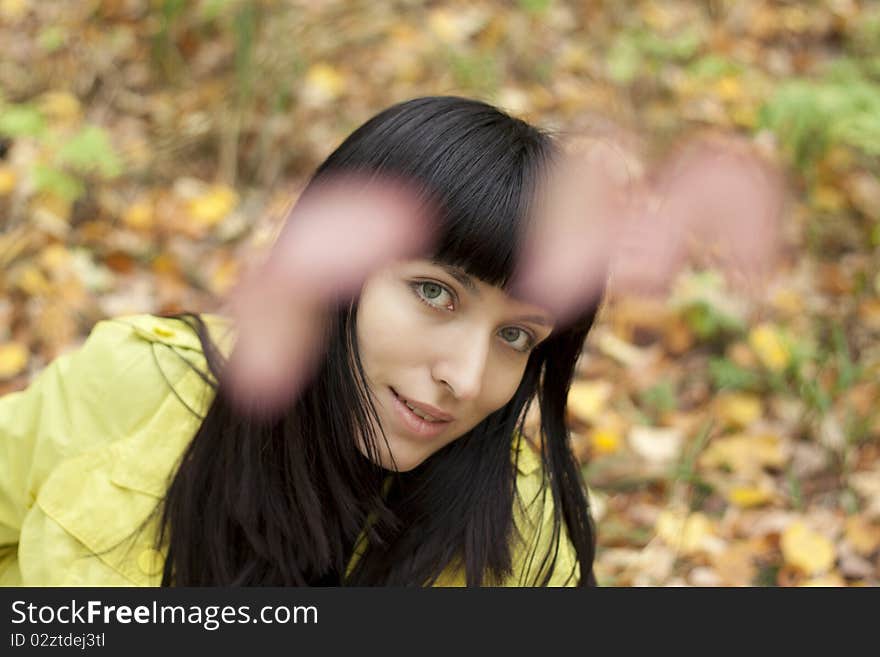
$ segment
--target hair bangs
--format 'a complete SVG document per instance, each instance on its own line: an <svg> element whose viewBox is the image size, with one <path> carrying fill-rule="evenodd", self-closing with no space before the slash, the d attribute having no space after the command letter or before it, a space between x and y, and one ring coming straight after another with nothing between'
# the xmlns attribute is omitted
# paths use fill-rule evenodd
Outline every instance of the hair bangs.
<svg viewBox="0 0 880 657"><path fill-rule="evenodd" d="M451 96L415 99L391 107L372 118L347 138L316 172L313 180L342 170L386 173L416 182L438 207L438 229L433 260L460 267L488 284L505 288L512 278L516 255L530 214L539 179L554 149L551 137L542 131L483 102Z"/></svg>

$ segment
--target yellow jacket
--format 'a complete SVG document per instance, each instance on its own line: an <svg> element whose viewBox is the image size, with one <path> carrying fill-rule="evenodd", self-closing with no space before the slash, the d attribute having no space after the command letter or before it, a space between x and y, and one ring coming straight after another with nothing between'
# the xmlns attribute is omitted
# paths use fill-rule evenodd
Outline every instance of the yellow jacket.
<svg viewBox="0 0 880 657"><path fill-rule="evenodd" d="M153 548L159 517L155 511L179 458L196 431L200 419L208 408L214 392L189 365L207 368L198 338L182 321L148 315L131 315L98 322L81 348L60 356L44 369L27 389L0 397L0 585L53 586L159 586L165 554ZM518 527L527 541L513 546L515 573L505 585L515 586L533 579L539 558L531 565L528 556L537 542L543 555L549 536L553 501L548 491L544 505L536 496L541 480L540 460L530 448L521 447L517 484L524 507L514 509ZM564 529L551 585L573 585L579 576L575 553ZM228 318L203 314L213 337L228 354L234 336ZM447 569L438 585L464 585L464 573Z"/></svg>

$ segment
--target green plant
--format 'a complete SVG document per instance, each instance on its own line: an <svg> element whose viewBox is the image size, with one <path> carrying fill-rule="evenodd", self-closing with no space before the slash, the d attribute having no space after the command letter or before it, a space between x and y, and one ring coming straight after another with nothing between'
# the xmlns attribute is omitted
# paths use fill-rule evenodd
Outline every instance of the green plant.
<svg viewBox="0 0 880 657"><path fill-rule="evenodd" d="M671 382L665 380L639 393L639 400L641 405L648 408L655 414L659 414L675 410L677 403L675 391L674 387Z"/></svg>
<svg viewBox="0 0 880 657"><path fill-rule="evenodd" d="M40 157L32 164L31 174L35 191L49 193L69 202L75 201L85 193L87 181L94 179L113 179L123 172L123 162L113 147L106 131L101 127L87 123L71 135L64 129L57 129L50 125L40 110L30 104L0 104L0 136L32 139L39 147Z"/></svg>
<svg viewBox="0 0 880 657"><path fill-rule="evenodd" d="M702 43L702 39L698 32L691 29L687 29L678 34L667 37L645 29L635 29L622 32L613 42L606 56L609 77L614 81L621 84L629 84L642 72L652 72L660 65L667 62L683 62L693 57L698 51Z"/></svg>
<svg viewBox="0 0 880 657"><path fill-rule="evenodd" d="M803 174L811 174L817 160L834 144L846 145L870 156L880 156L880 84L865 76L859 64L850 60L841 60L828 69L824 77L818 80L798 79L784 83L761 109L759 116L759 127L771 129L786 147L794 163Z"/></svg>
<svg viewBox="0 0 880 657"><path fill-rule="evenodd" d="M758 389L762 382L760 374L751 370L741 367L728 359L723 357L710 357L708 368L713 387L717 390L728 389L732 390L753 391Z"/></svg>

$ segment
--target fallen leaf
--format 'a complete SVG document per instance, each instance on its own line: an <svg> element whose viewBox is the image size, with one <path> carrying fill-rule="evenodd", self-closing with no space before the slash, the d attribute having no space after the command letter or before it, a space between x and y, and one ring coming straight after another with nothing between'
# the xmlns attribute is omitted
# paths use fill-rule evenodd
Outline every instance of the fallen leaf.
<svg viewBox="0 0 880 657"><path fill-rule="evenodd" d="M845 587L846 583L840 575L836 573L829 573L804 581L798 585L802 587Z"/></svg>
<svg viewBox="0 0 880 657"><path fill-rule="evenodd" d="M880 524L871 521L863 516L858 515L848 517L845 524L845 535L847 540L860 555L868 557L880 547Z"/></svg>
<svg viewBox="0 0 880 657"><path fill-rule="evenodd" d="M864 498L866 506L865 511L869 516L875 519L880 519L880 467L873 470L868 470L860 472L855 472L849 476L849 485L860 495Z"/></svg>
<svg viewBox="0 0 880 657"><path fill-rule="evenodd" d="M154 224L155 217L153 203L143 200L133 203L127 207L122 216L123 222L128 226L135 229L150 229Z"/></svg>
<svg viewBox="0 0 880 657"><path fill-rule="evenodd" d="M12 192L15 187L17 181L17 177L15 172L10 166L0 165L0 197L8 195Z"/></svg>
<svg viewBox="0 0 880 657"><path fill-rule="evenodd" d="M303 99L307 104L319 106L328 104L339 97L346 86L346 78L336 67L326 63L319 63L310 67L306 75L302 91Z"/></svg>
<svg viewBox="0 0 880 657"><path fill-rule="evenodd" d="M872 578L875 574L875 570L874 566L870 561L859 554L849 541L842 541L838 546L838 568L842 575L849 578L866 579Z"/></svg>
<svg viewBox="0 0 880 657"><path fill-rule="evenodd" d="M33 264L27 264L13 279L16 286L27 294L32 297L45 296L51 293L52 287L45 275L40 268Z"/></svg>
<svg viewBox="0 0 880 657"><path fill-rule="evenodd" d="M700 512L689 513L682 511L666 509L661 513L655 526L655 532L666 544L683 554L691 554L708 550L708 539L715 536L713 525L712 521L704 514Z"/></svg>
<svg viewBox="0 0 880 657"><path fill-rule="evenodd" d="M754 563L755 551L751 542L745 541L739 541L728 546L723 550L710 555L710 559L713 566L722 579L724 585L749 585L755 577L757 569Z"/></svg>
<svg viewBox="0 0 880 657"><path fill-rule="evenodd" d="M612 385L606 381L586 381L580 380L574 382L569 391L567 402L568 410L579 420L586 423L594 423L605 409L613 391Z"/></svg>
<svg viewBox="0 0 880 657"><path fill-rule="evenodd" d="M801 520L795 520L783 531L780 541L783 557L788 564L799 569L809 576L817 575L825 573L831 569L835 561L835 549L830 540L821 534L812 530Z"/></svg>
<svg viewBox="0 0 880 657"><path fill-rule="evenodd" d="M778 328L772 324L764 323L753 328L749 333L749 343L763 365L771 371L783 371L791 361L791 353Z"/></svg>
<svg viewBox="0 0 880 657"><path fill-rule="evenodd" d="M668 463L673 461L679 456L684 440L684 433L678 428L662 428L646 426L635 426L630 429L628 436L628 442L633 451L646 460L655 463Z"/></svg>
<svg viewBox="0 0 880 657"><path fill-rule="evenodd" d="M765 488L753 486L733 486L727 493L727 498L729 502L741 508L748 508L762 506L771 502L775 496L773 491Z"/></svg>
<svg viewBox="0 0 880 657"><path fill-rule="evenodd" d="M737 434L714 439L698 457L698 465L705 468L728 468L739 474L746 475L760 472L764 467L781 468L789 460L779 436L769 433L760 434Z"/></svg>
<svg viewBox="0 0 880 657"><path fill-rule="evenodd" d="M29 358L29 353L26 346L18 342L7 342L0 345L0 380L11 378L21 373L26 366Z"/></svg>
<svg viewBox="0 0 880 657"><path fill-rule="evenodd" d="M598 327L593 333L596 345L601 352L629 368L639 368L644 366L654 359L656 353L652 350L639 348L622 339L603 327Z"/></svg>
<svg viewBox="0 0 880 657"><path fill-rule="evenodd" d="M76 123L81 119L82 111L81 105L77 97L68 91L47 91L39 98L39 105L42 112L48 117L58 122L65 123Z"/></svg>
<svg viewBox="0 0 880 657"><path fill-rule="evenodd" d="M226 217L238 203L238 196L234 189L221 185L216 185L207 189L205 193L190 200L188 204L188 211L191 217L199 224L204 227L209 227L213 226Z"/></svg>
<svg viewBox="0 0 880 657"><path fill-rule="evenodd" d="M717 414L727 425L737 428L745 428L761 417L762 413L762 401L756 394L738 393L722 393L717 396L715 402L715 409Z"/></svg>
<svg viewBox="0 0 880 657"><path fill-rule="evenodd" d="M608 427L599 427L591 431L590 437L592 448L594 455L599 456L615 453L620 450L623 440L620 432L614 428Z"/></svg>
<svg viewBox="0 0 880 657"><path fill-rule="evenodd" d="M704 566L700 566L691 570L688 576L688 581L692 586L701 587L718 587L722 585L722 577L712 568Z"/></svg>
<svg viewBox="0 0 880 657"><path fill-rule="evenodd" d="M0 16L11 23L15 23L26 15L30 9L30 3L26 0L0 0Z"/></svg>

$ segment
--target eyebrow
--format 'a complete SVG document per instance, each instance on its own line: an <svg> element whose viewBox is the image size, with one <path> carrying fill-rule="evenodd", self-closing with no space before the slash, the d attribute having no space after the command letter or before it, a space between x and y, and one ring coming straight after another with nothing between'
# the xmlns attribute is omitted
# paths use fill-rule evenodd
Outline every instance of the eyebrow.
<svg viewBox="0 0 880 657"><path fill-rule="evenodd" d="M480 299L481 294L473 280L465 271L458 267L434 260L429 260L432 264L442 269L454 278L470 292ZM525 315L513 319L519 321L534 323L547 327L552 327L553 323L543 316L537 315Z"/></svg>

